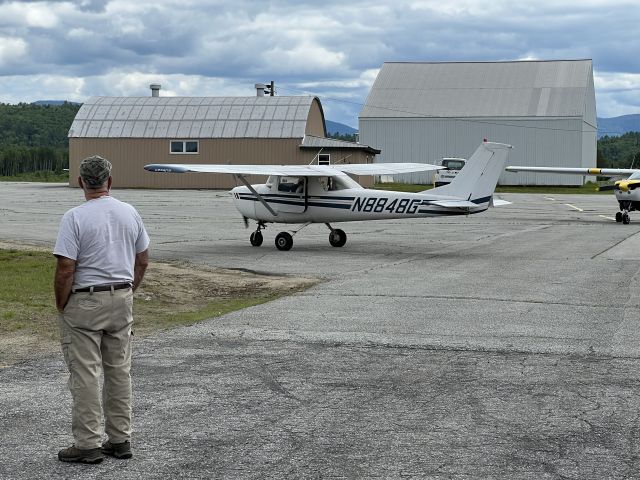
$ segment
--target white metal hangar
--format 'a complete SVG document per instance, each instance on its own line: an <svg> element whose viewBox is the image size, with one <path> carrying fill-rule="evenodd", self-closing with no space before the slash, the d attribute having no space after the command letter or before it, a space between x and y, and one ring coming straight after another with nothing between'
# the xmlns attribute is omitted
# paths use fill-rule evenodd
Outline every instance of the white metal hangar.
<svg viewBox="0 0 640 480"><path fill-rule="evenodd" d="M228 188L235 186L234 177L222 174L190 175L155 174L144 170L143 165L150 163L179 163L286 164L333 163L339 161L350 163L372 163L378 150L354 142L339 142L326 138L324 114L319 98L310 96L268 96L260 95L248 97L160 97L157 91L160 87L152 84L153 95L148 97L93 97L86 101L77 114L69 132L70 186L77 186L77 170L82 159L97 153L113 163L114 186L121 188ZM373 183L372 176L359 179L364 185ZM264 181L263 177L248 177L254 183Z"/></svg>
<svg viewBox="0 0 640 480"><path fill-rule="evenodd" d="M383 63L359 117L360 142L382 150L377 162L422 162L433 163L444 157L469 157L483 139L514 145L507 162L512 165L580 167L596 166L597 130L592 60L541 61L465 62L439 63ZM523 185L580 185L584 181L582 176L504 172L500 179L500 184ZM432 177L423 173L402 176L401 181L416 183L429 183Z"/></svg>

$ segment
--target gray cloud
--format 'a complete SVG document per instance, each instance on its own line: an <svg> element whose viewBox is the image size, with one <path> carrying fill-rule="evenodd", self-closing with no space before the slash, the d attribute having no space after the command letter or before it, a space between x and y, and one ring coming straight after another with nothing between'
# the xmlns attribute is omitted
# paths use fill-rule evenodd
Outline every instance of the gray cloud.
<svg viewBox="0 0 640 480"><path fill-rule="evenodd" d="M82 100L82 96L125 94L146 94L147 85L134 86L134 81L152 78L164 79L167 93L194 95L210 90L220 95L251 91L254 82L276 80L282 93L304 91L322 95L327 117L356 126L358 112L374 76L368 73L379 68L384 61L446 61L587 58L594 59L599 114L635 113L640 102L640 70L635 22L640 18L640 6L636 2L599 0L518 2L469 0L435 1L430 0L366 1L313 1L181 0L146 0L9 1L0 1L0 101L28 101L51 96L41 87L31 92L26 86L43 84L37 79L56 77L55 85L67 85L69 99ZM50 94L64 95L63 87L56 87ZM613 81L625 74L623 83Z"/></svg>

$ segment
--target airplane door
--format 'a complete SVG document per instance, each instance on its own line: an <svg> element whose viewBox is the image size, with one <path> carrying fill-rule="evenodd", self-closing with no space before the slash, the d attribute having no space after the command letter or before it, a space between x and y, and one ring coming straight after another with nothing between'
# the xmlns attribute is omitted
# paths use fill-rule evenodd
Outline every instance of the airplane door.
<svg viewBox="0 0 640 480"><path fill-rule="evenodd" d="M278 178L277 196L273 200L273 207L275 211L290 213L303 213L307 207L307 177L302 177L283 176Z"/></svg>

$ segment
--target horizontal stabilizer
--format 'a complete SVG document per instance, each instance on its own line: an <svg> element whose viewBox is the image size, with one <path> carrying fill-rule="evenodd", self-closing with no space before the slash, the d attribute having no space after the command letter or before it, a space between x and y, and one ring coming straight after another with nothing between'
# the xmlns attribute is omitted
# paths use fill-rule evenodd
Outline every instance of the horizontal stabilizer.
<svg viewBox="0 0 640 480"><path fill-rule="evenodd" d="M449 208L474 208L479 206L475 203L464 200L440 200L436 201L429 201L429 204Z"/></svg>
<svg viewBox="0 0 640 480"><path fill-rule="evenodd" d="M492 202L492 206L501 206L510 205L513 203L505 200L493 198Z"/></svg>

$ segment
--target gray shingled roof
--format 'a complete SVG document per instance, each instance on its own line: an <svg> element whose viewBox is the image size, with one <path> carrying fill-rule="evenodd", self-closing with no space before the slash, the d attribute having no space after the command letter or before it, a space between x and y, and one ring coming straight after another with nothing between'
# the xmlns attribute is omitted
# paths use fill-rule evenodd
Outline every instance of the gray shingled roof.
<svg viewBox="0 0 640 480"><path fill-rule="evenodd" d="M384 63L360 114L360 118L399 117L532 117L573 117L583 115L586 96L592 86L592 60L560 60L553 61L473 62L445 63Z"/></svg>
<svg viewBox="0 0 640 480"><path fill-rule="evenodd" d="M311 148L342 149L350 149L363 150L369 153L378 154L382 152L367 145L361 144L356 142L352 142L336 139L306 135L303 140L302 144L299 146L302 148Z"/></svg>
<svg viewBox="0 0 640 480"><path fill-rule="evenodd" d="M108 138L303 138L310 107L315 98L311 96L253 96L249 97L93 97L87 100L80 109L69 131L69 137Z"/></svg>

